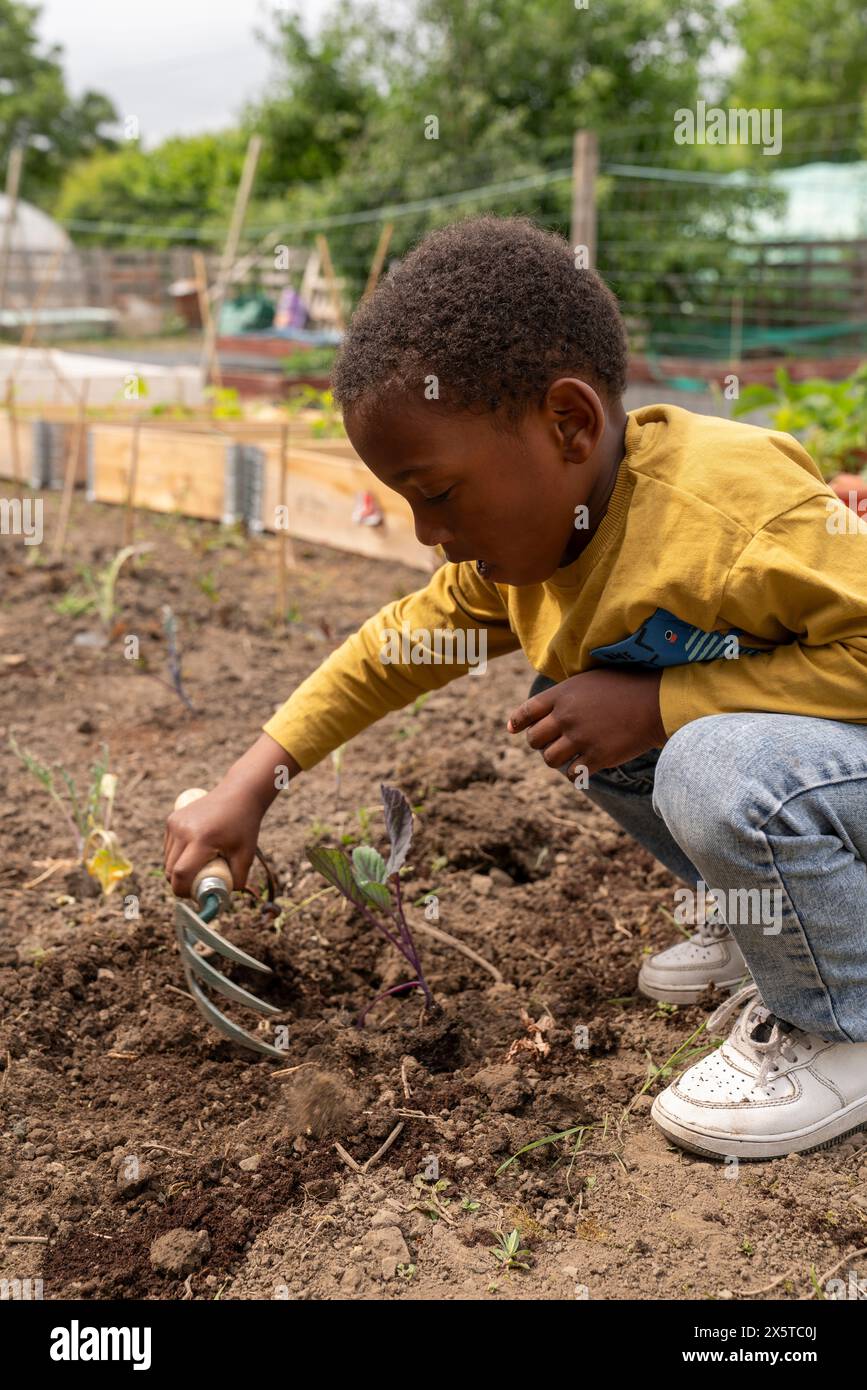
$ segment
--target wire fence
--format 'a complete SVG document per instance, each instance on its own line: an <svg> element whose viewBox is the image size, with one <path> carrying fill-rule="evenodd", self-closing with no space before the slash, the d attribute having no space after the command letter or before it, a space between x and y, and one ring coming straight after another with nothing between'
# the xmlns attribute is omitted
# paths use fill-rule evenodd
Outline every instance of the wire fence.
<svg viewBox="0 0 867 1390"><path fill-rule="evenodd" d="M781 140L771 154L761 125L736 127L759 138L726 147L708 142L698 124L694 140L679 141L676 119L662 125L608 128L598 133L598 176L595 184L596 266L618 296L630 327L633 351L652 363L660 359L845 358L867 354L867 160L857 159L860 108L841 107L796 113L790 139L783 112ZM412 171L389 170L284 190L256 187L242 242L248 286L279 288L280 276L267 275L282 245L310 249L317 235L325 235L347 311L361 297L383 225L394 226L385 268L431 227L479 211L526 214L569 236L573 209L573 150L548 150L544 166L524 154L504 170L497 155L482 151L457 158L432 148ZM58 293L110 308L124 295L138 295L168 307L168 284L193 273L192 250L201 247L214 268L225 227L182 227L157 217L150 224L71 221L66 227L72 238L123 235L123 247L78 245L57 275ZM9 292L40 281L33 261L17 273L14 252L9 267ZM290 268L283 282L297 284L301 276ZM157 234L164 248L151 247Z"/></svg>

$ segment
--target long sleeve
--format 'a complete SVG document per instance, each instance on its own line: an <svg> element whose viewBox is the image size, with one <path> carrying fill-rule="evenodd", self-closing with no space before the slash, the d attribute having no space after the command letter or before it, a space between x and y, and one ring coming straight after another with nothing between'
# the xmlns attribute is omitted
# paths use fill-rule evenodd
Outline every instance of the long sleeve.
<svg viewBox="0 0 867 1390"><path fill-rule="evenodd" d="M867 525L824 490L790 509L762 528L738 555L728 575L719 613L719 628L734 628L775 646L761 652L666 668L660 684L660 708L666 733L706 715L747 711L790 713L867 724Z"/></svg>
<svg viewBox="0 0 867 1390"><path fill-rule="evenodd" d="M475 670L482 672L486 660L517 650L521 644L510 627L504 599L495 585L481 578L470 563L448 563L439 568L425 587L383 607L314 671L265 725L264 730L292 755L302 769L307 769L387 713L405 706L424 692L439 689L460 676Z"/></svg>

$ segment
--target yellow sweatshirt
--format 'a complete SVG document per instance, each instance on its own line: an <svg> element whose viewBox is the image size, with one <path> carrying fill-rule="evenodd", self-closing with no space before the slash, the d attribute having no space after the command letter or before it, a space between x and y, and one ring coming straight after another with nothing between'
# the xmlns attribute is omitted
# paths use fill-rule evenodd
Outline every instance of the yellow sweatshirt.
<svg viewBox="0 0 867 1390"><path fill-rule="evenodd" d="M835 498L809 456L793 437L746 424L699 415L671 405L648 405L628 414L624 455L605 516L581 556L540 585L514 587L481 578L471 562L443 564L425 587L382 608L306 679L263 727L305 770L388 712L467 673L482 679L483 661L522 648L532 668L556 681L596 668L664 669L660 687L661 716L667 735L701 716L740 711L782 712L867 724L867 524Z"/></svg>

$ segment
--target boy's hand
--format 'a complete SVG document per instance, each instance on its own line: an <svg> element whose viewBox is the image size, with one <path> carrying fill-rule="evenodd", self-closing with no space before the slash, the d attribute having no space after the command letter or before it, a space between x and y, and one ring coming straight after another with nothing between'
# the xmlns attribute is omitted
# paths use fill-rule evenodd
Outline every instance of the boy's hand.
<svg viewBox="0 0 867 1390"><path fill-rule="evenodd" d="M255 855L260 825L266 811L277 795L277 773L281 773L281 786L302 770L289 753L264 732L256 742L232 767L214 790L170 815L165 826L164 853L166 877L177 896L189 896L196 874L213 858L220 856L228 862L236 891L243 888Z"/></svg>
<svg viewBox="0 0 867 1390"><path fill-rule="evenodd" d="M188 897L197 872L218 855L226 860L232 873L234 887L237 891L244 886L255 854L263 811L255 798L244 796L242 789L219 786L207 795L172 813L166 823L164 850L166 875L176 896Z"/></svg>
<svg viewBox="0 0 867 1390"><path fill-rule="evenodd" d="M662 747L668 739L660 718L659 689L662 671L588 671L572 677L531 698L512 712L508 722L508 732L517 733L526 729L529 746L541 751L547 765L557 768L570 761L586 767L590 776L603 768L615 767L653 748Z"/></svg>

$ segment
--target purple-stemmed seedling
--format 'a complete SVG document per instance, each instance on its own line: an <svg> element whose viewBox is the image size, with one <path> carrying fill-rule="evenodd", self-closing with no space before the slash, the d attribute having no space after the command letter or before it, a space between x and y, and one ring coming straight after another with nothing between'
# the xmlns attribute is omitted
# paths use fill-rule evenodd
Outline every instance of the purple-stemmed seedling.
<svg viewBox="0 0 867 1390"><path fill-rule="evenodd" d="M404 912L400 882L400 870L406 860L412 840L412 808L400 789L380 784L390 848L388 860L383 859L377 850L369 846L356 846L350 859L341 849L308 845L306 854L313 867L363 914L367 920L389 940L410 964L416 978L382 992L367 1004L358 1017L357 1024L362 1027L368 1012L381 999L414 988L420 989L424 996L426 1012L432 1005L432 996L424 977L417 949Z"/></svg>

